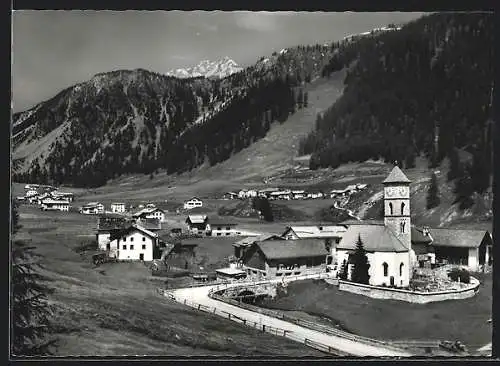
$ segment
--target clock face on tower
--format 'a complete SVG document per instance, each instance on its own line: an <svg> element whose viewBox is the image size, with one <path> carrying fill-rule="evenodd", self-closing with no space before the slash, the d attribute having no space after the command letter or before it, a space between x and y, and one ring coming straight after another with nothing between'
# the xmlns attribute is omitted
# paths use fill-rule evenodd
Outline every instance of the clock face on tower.
<svg viewBox="0 0 500 366"><path fill-rule="evenodd" d="M387 187L386 190L386 196L390 198L395 196L396 194L396 190L395 192L396 188L394 187Z"/></svg>
<svg viewBox="0 0 500 366"><path fill-rule="evenodd" d="M402 197L406 196L407 194L407 187L399 187L398 192L399 196Z"/></svg>

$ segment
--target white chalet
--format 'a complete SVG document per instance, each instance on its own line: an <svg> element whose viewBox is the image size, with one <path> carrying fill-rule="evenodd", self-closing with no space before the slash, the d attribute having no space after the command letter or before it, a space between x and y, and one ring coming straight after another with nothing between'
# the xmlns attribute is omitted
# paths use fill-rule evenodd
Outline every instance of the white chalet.
<svg viewBox="0 0 500 366"><path fill-rule="evenodd" d="M124 213L126 210L125 203L111 203L110 207L112 213Z"/></svg>
<svg viewBox="0 0 500 366"><path fill-rule="evenodd" d="M92 215L100 214L104 213L105 209L104 210L104 205L98 202L90 202L80 208L79 212L83 214Z"/></svg>
<svg viewBox="0 0 500 366"><path fill-rule="evenodd" d="M70 205L69 207L69 202L65 200L57 200L49 198L45 199L41 202L41 209L46 211L49 210L54 210L65 211L65 212L69 211Z"/></svg>
<svg viewBox="0 0 500 366"><path fill-rule="evenodd" d="M119 260L131 260L152 261L154 248L158 245L158 234L148 230L138 225L132 225L124 229L112 233L110 237L110 241L109 245L110 249L110 256L113 256Z"/></svg>
<svg viewBox="0 0 500 366"><path fill-rule="evenodd" d="M199 198L195 197L194 197L189 200L184 202L184 209L188 210L194 208L203 206L203 203Z"/></svg>
<svg viewBox="0 0 500 366"><path fill-rule="evenodd" d="M153 219L151 218L157 219L161 222L165 222L165 214L164 210L161 209L156 207L152 208L151 207L149 208L145 208L133 214L133 218L137 219L141 218L146 219Z"/></svg>

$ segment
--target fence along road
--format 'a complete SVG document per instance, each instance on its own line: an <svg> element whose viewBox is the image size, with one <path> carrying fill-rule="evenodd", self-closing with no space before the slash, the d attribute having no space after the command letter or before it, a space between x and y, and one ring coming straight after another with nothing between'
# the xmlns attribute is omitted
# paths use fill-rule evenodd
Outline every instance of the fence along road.
<svg viewBox="0 0 500 366"><path fill-rule="evenodd" d="M355 356L392 357L408 357L414 355L405 350L379 344L370 344L338 335L315 330L257 312L245 309L209 297L210 292L225 288L242 286L243 282L229 284L209 286L191 287L165 291L164 294L171 299L199 310L215 314L237 322L297 341L311 347L333 354L341 356L351 355ZM313 278L325 278L329 275L325 273L320 275L312 275L296 276L292 278L287 278L287 282ZM248 283L253 285L263 283L282 282L280 279L261 281Z"/></svg>

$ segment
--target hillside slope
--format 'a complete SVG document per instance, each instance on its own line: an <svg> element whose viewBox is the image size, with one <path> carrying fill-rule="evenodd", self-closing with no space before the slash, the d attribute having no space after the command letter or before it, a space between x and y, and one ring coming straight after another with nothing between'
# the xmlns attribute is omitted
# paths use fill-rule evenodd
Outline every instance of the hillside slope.
<svg viewBox="0 0 500 366"><path fill-rule="evenodd" d="M96 75L91 80L66 89L51 99L41 103L29 110L13 115L13 157L16 162L15 181L27 181L43 183L70 184L77 186L99 186L123 174L134 173L151 174L165 169L169 174L189 171L206 163L212 166L225 160L265 136L272 123L284 122L307 102L308 96L304 89L309 82L319 75L335 50L333 45L295 47L259 60L256 64L222 79L191 78L180 79L143 70L122 70Z"/></svg>

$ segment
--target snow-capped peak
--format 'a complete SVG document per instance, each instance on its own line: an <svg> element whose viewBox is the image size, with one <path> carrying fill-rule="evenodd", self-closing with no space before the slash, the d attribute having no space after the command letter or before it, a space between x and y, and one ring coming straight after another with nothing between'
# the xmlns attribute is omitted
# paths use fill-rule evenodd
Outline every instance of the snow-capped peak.
<svg viewBox="0 0 500 366"><path fill-rule="evenodd" d="M236 62L227 56L217 61L202 60L199 64L193 67L185 68L181 68L167 72L166 75L173 76L179 78L183 78L198 77L202 76L208 78L223 78L237 72L241 71L243 68L238 66Z"/></svg>

